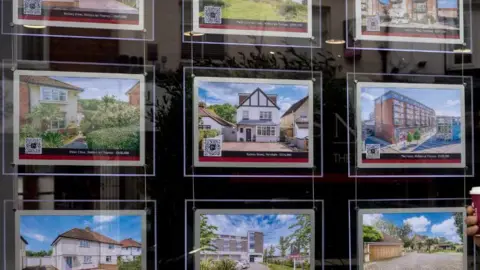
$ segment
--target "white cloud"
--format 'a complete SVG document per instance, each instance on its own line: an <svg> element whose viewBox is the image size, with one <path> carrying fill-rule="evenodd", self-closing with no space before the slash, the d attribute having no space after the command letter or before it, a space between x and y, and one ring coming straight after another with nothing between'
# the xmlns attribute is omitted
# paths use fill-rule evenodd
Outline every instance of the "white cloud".
<svg viewBox="0 0 480 270"><path fill-rule="evenodd" d="M368 100L373 101L374 101L376 97L368 93L364 92L362 94L361 92L361 97Z"/></svg>
<svg viewBox="0 0 480 270"><path fill-rule="evenodd" d="M278 214L277 219L283 222L285 222L294 218L296 216L292 215L279 215Z"/></svg>
<svg viewBox="0 0 480 270"><path fill-rule="evenodd" d="M460 104L460 100L447 100L446 105L446 107L450 107L455 106Z"/></svg>
<svg viewBox="0 0 480 270"><path fill-rule="evenodd" d="M106 216L102 215L100 216L94 216L93 219L94 223L106 223L111 222L117 218L119 216Z"/></svg>
<svg viewBox="0 0 480 270"><path fill-rule="evenodd" d="M460 115L460 111L446 110L437 110L435 111L437 116L450 116L459 117Z"/></svg>
<svg viewBox="0 0 480 270"><path fill-rule="evenodd" d="M427 227L432 223L424 216L419 216L421 217L415 217L409 218L403 221L404 224L408 224L412 227L412 231L416 233L420 233L425 232L427 231Z"/></svg>
<svg viewBox="0 0 480 270"><path fill-rule="evenodd" d="M441 223L432 225L431 229L432 233L436 234L440 234L446 236L456 235L457 234L456 229L454 217L452 217L442 222Z"/></svg>
<svg viewBox="0 0 480 270"><path fill-rule="evenodd" d="M24 236L28 238L35 239L36 241L43 242L47 242L48 238L45 236L41 234L35 233L30 233L26 232L28 233L23 233Z"/></svg>
<svg viewBox="0 0 480 270"><path fill-rule="evenodd" d="M382 219L383 215L384 214L364 214L363 217L363 225L371 226L377 222L378 221Z"/></svg>

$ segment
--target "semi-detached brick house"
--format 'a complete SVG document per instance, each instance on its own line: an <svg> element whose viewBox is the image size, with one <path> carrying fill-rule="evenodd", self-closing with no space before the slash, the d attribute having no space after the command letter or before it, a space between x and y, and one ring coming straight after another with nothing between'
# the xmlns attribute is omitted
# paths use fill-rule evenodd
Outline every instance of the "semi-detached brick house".
<svg viewBox="0 0 480 270"><path fill-rule="evenodd" d="M215 251L201 251L201 258L211 258L217 260L227 259L238 260L246 260L250 262L263 262L263 254L264 236L262 232L252 231L248 231L247 236L245 236L218 234L212 242L211 244L215 247Z"/></svg>
<svg viewBox="0 0 480 270"><path fill-rule="evenodd" d="M139 107L140 105L140 84L139 82L133 86L126 94L128 95L129 99L129 104L133 106Z"/></svg>

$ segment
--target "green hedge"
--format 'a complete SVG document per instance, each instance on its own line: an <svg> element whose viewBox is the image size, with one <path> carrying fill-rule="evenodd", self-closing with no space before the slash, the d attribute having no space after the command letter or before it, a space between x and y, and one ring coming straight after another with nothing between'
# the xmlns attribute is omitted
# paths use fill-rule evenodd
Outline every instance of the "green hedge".
<svg viewBox="0 0 480 270"><path fill-rule="evenodd" d="M113 128L109 128L95 131L91 132L86 135L86 140L89 149L98 150L102 149L117 150L140 150L140 131L138 126L129 126L131 127Z"/></svg>

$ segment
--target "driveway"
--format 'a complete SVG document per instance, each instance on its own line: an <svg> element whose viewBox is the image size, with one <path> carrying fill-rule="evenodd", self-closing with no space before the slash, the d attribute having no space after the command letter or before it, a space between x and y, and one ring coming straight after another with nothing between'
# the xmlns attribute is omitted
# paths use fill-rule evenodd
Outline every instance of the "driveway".
<svg viewBox="0 0 480 270"><path fill-rule="evenodd" d="M248 270L268 270L268 267L262 264L256 263L250 263L250 268L249 266Z"/></svg>
<svg viewBox="0 0 480 270"><path fill-rule="evenodd" d="M459 253L434 253L430 254L426 253L419 253L414 252L408 253L405 256L388 260L368 263L364 265L364 270L426 270L462 270L462 266L463 254Z"/></svg>
<svg viewBox="0 0 480 270"><path fill-rule="evenodd" d="M222 151L234 151L257 152L292 152L292 149L281 143L271 143L249 142L223 142L222 147Z"/></svg>

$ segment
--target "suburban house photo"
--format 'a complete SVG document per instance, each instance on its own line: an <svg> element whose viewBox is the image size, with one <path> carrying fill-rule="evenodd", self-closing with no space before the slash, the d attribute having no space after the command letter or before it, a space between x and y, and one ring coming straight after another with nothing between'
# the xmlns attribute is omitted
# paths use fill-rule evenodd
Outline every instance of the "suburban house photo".
<svg viewBox="0 0 480 270"><path fill-rule="evenodd" d="M306 85L257 83L201 81L198 88L197 114L198 138L199 149L206 154L205 143L209 138L220 142L221 151L230 153L237 152L308 152L308 136L310 128L310 123L308 99L310 88Z"/></svg>
<svg viewBox="0 0 480 270"><path fill-rule="evenodd" d="M19 148L25 147L26 138L41 138L43 149L48 148L118 150L131 150L139 152L140 138L140 82L134 79L112 78L66 77L52 76L19 75ZM111 134L123 134L123 136L111 136Z"/></svg>

